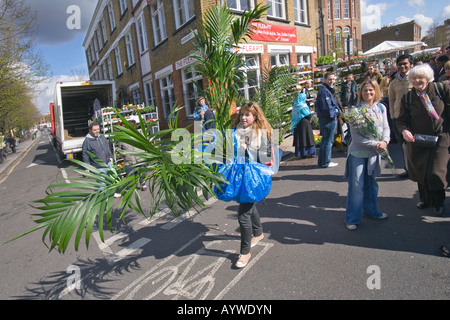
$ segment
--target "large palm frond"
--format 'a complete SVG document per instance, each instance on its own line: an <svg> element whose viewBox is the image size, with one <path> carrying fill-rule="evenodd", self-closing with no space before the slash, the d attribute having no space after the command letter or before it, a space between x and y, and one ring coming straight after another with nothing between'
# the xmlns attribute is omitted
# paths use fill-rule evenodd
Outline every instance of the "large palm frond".
<svg viewBox="0 0 450 320"><path fill-rule="evenodd" d="M146 215L146 211L141 203L141 195L137 192L139 180L143 176L149 187L150 207L147 212L150 217L158 211L163 202L176 214L189 210L195 205L205 206L201 196L207 199L214 194L213 185L226 183L223 176L219 175L203 164L194 164L189 161L182 163L174 162L174 152L175 142L169 139L176 129L176 120L171 123L174 127L154 133L150 133L152 124L148 125L138 112L141 130L137 129L117 112L124 125L117 127L117 132L110 133L112 141L128 143L142 151L131 153L139 159L133 174L124 177L114 168L110 168L99 159L92 155L101 166L99 169L78 160L69 160L79 167L71 169L77 174L78 178L70 179L70 182L60 181L47 187L47 197L34 201L36 210L41 211L33 215L37 226L8 242L40 229L45 228L42 238L43 242L49 241L48 246L50 250L57 248L59 252L65 253L72 237L77 251L84 232L87 248L94 227L98 229L100 237L104 242L103 234L105 219L108 230L112 231L112 218L117 209L121 210L120 216L123 220L128 208ZM123 195L118 204L114 206L114 193L121 189Z"/></svg>

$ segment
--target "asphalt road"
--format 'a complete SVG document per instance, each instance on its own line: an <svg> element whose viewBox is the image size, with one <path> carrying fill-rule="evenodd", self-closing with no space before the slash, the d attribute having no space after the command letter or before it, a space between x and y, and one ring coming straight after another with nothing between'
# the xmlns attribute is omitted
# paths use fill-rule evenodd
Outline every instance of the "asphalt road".
<svg viewBox="0 0 450 320"><path fill-rule="evenodd" d="M41 241L42 232L38 231L0 247L0 299L120 300L164 299L236 301L240 303L256 300L349 300L396 299L405 300L450 298L450 259L439 256L438 249L442 244L450 244L450 205L443 217L434 217L431 209L416 210L417 195L415 182L397 179L388 168L379 180L379 208L390 216L382 221L364 219L357 231L348 231L344 224L347 183L343 178L345 163L345 152L335 152L332 159L340 165L334 168L318 169L315 159L299 160L287 157L274 179L271 194L258 207L262 220L265 238L251 250L252 257L248 266L240 270L233 267L239 253L240 239L236 214L238 205L209 199L207 207L198 212L193 210L181 217L163 211L150 221L138 214L129 211L124 221L114 221L115 233L106 232L106 243L102 243L94 233L88 250L84 245L76 252L71 245L64 255L48 250ZM0 243L36 226L30 215L36 212L31 201L45 197L45 187L65 174L69 179L74 176L69 164L59 162L47 134L43 135L0 185ZM390 150L395 162L399 159L398 145L392 145ZM178 311L173 307L171 313Z"/></svg>

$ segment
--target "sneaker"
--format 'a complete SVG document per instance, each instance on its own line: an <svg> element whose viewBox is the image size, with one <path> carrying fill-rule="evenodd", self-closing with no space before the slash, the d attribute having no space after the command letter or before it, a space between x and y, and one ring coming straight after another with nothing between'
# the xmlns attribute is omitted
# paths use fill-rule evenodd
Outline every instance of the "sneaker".
<svg viewBox="0 0 450 320"><path fill-rule="evenodd" d="M389 216L385 213L382 213L381 216L374 217L376 218L374 219L382 220L387 218Z"/></svg>
<svg viewBox="0 0 450 320"><path fill-rule="evenodd" d="M121 193L115 193L114 196L114 198L121 198L122 197Z"/></svg>
<svg viewBox="0 0 450 320"><path fill-rule="evenodd" d="M254 237L252 238L251 243L251 247L254 247L258 242L264 238L264 234L259 235L261 236Z"/></svg>
<svg viewBox="0 0 450 320"><path fill-rule="evenodd" d="M236 267L239 268L243 268L247 265L249 260L251 256L251 254L249 253L245 255L239 255L239 259L238 260L236 263Z"/></svg>
<svg viewBox="0 0 450 320"><path fill-rule="evenodd" d="M355 224L346 224L346 227L347 229L352 231L357 229L358 226Z"/></svg>
<svg viewBox="0 0 450 320"><path fill-rule="evenodd" d="M330 162L328 166L329 167L334 167L338 166L338 163Z"/></svg>

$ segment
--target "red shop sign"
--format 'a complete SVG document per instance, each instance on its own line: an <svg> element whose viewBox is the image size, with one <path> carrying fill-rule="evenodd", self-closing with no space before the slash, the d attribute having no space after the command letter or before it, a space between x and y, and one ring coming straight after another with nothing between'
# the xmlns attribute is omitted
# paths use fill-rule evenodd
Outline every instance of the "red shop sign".
<svg viewBox="0 0 450 320"><path fill-rule="evenodd" d="M250 25L256 27L256 29L251 37L252 40L266 41L273 42L293 43L297 43L297 32L296 27L289 27L260 22L251 22Z"/></svg>

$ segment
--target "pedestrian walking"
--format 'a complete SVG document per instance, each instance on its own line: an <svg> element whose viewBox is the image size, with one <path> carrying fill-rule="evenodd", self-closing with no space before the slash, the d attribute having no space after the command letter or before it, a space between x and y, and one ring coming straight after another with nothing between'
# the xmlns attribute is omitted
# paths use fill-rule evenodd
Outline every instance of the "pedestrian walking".
<svg viewBox="0 0 450 320"><path fill-rule="evenodd" d="M348 149L348 154L345 175L348 179L348 189L345 221L347 229L352 230L356 230L361 222L362 214L375 219L383 219L387 218L387 214L380 212L377 207L378 187L376 179L381 173L381 152L386 151L390 138L390 131L387 116L387 112L385 106L380 102L381 98L380 90L376 79L367 79L361 84L360 95L356 109L357 110L364 108L368 115L373 121L381 140L375 140L364 135L351 125L350 127L352 139Z"/></svg>
<svg viewBox="0 0 450 320"><path fill-rule="evenodd" d="M272 129L263 112L259 105L253 101L242 106L237 117L232 126L235 130L235 135L237 146L240 150L239 154L244 154L247 159L250 155L266 155L272 159L272 146L270 142L272 133ZM236 263L236 268L242 268L246 266L251 256L250 249L265 237L264 236L259 214L255 202L249 203L240 203L238 210L238 220L240 228L241 238L240 255ZM265 157L256 156L257 161L267 165L270 163L263 162Z"/></svg>

